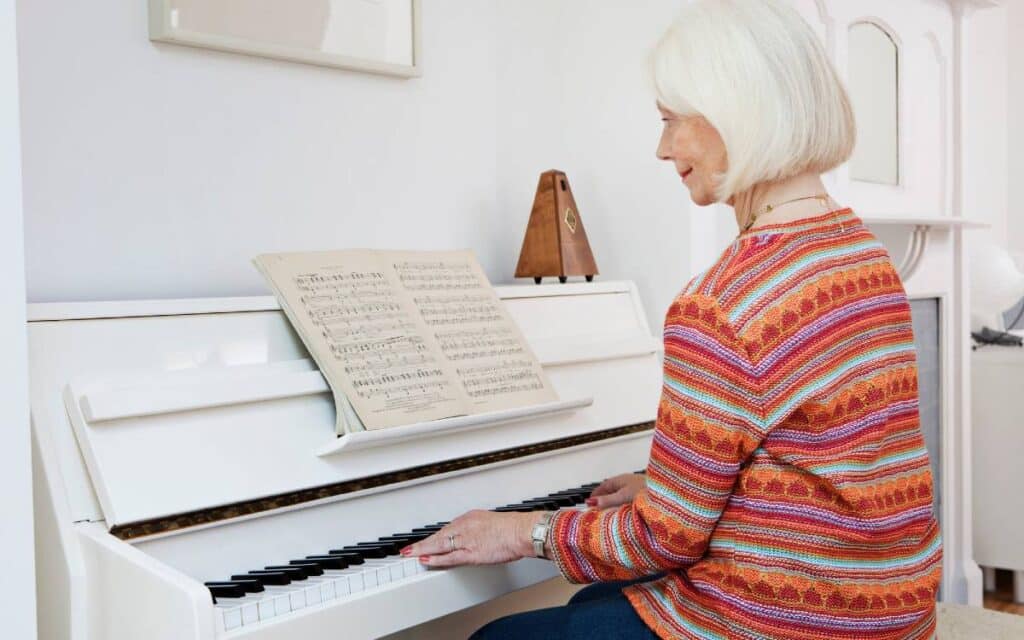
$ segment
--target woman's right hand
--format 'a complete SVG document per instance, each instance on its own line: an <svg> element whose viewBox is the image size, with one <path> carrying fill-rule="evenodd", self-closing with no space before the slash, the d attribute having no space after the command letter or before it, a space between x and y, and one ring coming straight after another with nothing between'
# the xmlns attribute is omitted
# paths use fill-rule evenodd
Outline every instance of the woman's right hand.
<svg viewBox="0 0 1024 640"><path fill-rule="evenodd" d="M615 507L632 501L638 492L645 487L646 479L644 474L626 473L605 480L591 492L591 496L585 501L588 506L603 508Z"/></svg>

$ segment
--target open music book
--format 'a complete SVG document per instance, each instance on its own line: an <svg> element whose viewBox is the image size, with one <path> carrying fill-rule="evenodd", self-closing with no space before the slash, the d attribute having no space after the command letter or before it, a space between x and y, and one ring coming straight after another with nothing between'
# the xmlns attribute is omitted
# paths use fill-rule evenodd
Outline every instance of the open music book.
<svg viewBox="0 0 1024 640"><path fill-rule="evenodd" d="M264 254L253 261L266 278L286 314L331 387L335 397L338 433L382 428L548 402L558 399L537 359L502 304L471 251L393 251L354 249L342 251Z"/></svg>

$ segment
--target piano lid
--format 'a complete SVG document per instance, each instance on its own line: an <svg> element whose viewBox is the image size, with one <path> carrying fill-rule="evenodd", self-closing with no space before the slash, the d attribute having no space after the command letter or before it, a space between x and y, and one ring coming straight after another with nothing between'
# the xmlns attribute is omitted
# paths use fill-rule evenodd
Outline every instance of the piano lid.
<svg viewBox="0 0 1024 640"><path fill-rule="evenodd" d="M632 283L499 286L495 288L540 359L560 396L559 406L509 420L433 433L429 438L405 437L367 447L338 448L334 432L334 405L325 383L271 297L259 306L249 299L139 303L88 303L30 308L30 349L33 418L38 437L53 445L40 448L56 454L74 520L103 518L109 528L203 510L305 492L317 496L315 489L454 459L462 460L490 452L563 439L653 420L660 384L660 343L652 337Z"/></svg>

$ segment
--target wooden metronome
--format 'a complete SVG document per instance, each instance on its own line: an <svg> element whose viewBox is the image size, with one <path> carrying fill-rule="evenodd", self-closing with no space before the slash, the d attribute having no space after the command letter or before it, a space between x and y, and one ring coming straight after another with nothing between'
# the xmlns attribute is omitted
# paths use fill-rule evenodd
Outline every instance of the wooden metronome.
<svg viewBox="0 0 1024 640"><path fill-rule="evenodd" d="M598 272L579 213L565 174L557 170L550 170L541 174L515 274L516 277L533 277L538 285L545 276L557 276L562 283L566 282L568 276L584 275L589 283Z"/></svg>

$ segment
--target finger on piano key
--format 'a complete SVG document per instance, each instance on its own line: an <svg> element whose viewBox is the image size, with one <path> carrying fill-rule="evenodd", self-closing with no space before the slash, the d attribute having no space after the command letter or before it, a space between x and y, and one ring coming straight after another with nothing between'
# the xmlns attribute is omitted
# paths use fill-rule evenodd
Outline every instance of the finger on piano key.
<svg viewBox="0 0 1024 640"><path fill-rule="evenodd" d="M218 594L223 594L224 602L218 602L227 630L275 617L284 613L347 596L361 591L401 580L430 570L415 559L401 557L396 554L404 547L421 541L440 531L449 522L439 522L381 537L374 541L362 542L331 550L327 553L288 561L288 565L269 565L263 569L231 576L231 581L206 583L216 603ZM581 504L600 483L594 482L536 497L494 509L500 512L524 512L557 509Z"/></svg>

